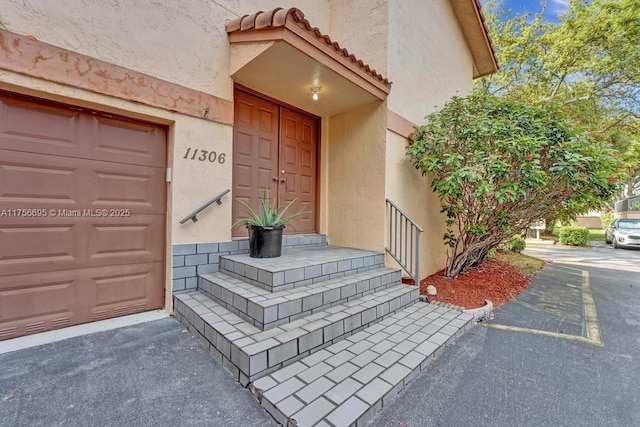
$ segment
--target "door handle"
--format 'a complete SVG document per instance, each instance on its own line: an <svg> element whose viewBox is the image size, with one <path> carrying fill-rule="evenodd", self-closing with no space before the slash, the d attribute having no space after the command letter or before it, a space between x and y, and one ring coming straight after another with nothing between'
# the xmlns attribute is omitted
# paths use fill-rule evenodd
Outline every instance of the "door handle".
<svg viewBox="0 0 640 427"><path fill-rule="evenodd" d="M272 179L275 183L276 182L278 181L278 178L274 176Z"/></svg>
<svg viewBox="0 0 640 427"><path fill-rule="evenodd" d="M280 181L282 183L286 182L285 181L285 178L281 178Z"/></svg>

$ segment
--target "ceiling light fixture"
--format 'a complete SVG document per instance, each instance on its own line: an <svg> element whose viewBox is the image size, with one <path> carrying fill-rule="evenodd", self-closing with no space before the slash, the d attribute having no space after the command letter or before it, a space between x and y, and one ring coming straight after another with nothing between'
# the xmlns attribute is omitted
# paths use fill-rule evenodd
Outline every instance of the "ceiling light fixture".
<svg viewBox="0 0 640 427"><path fill-rule="evenodd" d="M312 97L313 100L316 101L317 101L319 97L318 93L319 94L321 87L317 86L313 86L315 87L311 87L311 90L313 94Z"/></svg>

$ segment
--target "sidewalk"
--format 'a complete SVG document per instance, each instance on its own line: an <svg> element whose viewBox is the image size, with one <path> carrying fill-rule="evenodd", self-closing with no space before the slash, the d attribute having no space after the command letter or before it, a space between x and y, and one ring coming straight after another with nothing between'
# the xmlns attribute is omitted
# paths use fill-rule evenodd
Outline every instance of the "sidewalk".
<svg viewBox="0 0 640 427"><path fill-rule="evenodd" d="M525 241L527 246L532 246L541 245L550 246L555 245L556 242L553 240L546 239L526 238Z"/></svg>

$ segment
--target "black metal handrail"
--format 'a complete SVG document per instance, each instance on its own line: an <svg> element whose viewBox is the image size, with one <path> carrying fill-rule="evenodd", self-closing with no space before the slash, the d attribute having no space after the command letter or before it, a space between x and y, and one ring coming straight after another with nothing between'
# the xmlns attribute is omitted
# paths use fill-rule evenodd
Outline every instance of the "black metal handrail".
<svg viewBox="0 0 640 427"><path fill-rule="evenodd" d="M222 203L222 197L229 193L232 190L227 189L214 198L207 202L187 216L180 221L180 224L183 224L189 220L196 222L198 221L197 216L202 211L207 208L214 203L221 205Z"/></svg>
<svg viewBox="0 0 640 427"><path fill-rule="evenodd" d="M392 257L411 277L414 281L415 285L419 286L420 282L420 238L421 234L424 230L404 213L397 205L387 198L386 203L388 208L389 222L389 236L388 245L385 249Z"/></svg>

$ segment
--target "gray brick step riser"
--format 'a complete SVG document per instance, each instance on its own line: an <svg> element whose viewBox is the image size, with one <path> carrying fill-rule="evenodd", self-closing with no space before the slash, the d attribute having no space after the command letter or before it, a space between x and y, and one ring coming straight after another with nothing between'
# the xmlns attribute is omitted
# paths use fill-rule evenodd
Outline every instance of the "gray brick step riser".
<svg viewBox="0 0 640 427"><path fill-rule="evenodd" d="M220 260L220 271L254 285L272 292L292 289L296 287L305 286L366 271L371 269L384 267L384 254L376 254L367 256L315 264L283 271L273 272L257 268L241 262L228 259L223 256Z"/></svg>
<svg viewBox="0 0 640 427"><path fill-rule="evenodd" d="M247 237L229 241L205 243L196 243L176 244L172 245L172 272L174 293L186 290L194 290L197 286L197 274L211 273L219 271L220 257L225 255L248 254L249 250L249 242ZM320 248L328 246L326 235L316 234L307 234L303 235L283 235L283 250L298 249Z"/></svg>
<svg viewBox="0 0 640 427"><path fill-rule="evenodd" d="M311 247L324 246L329 245L326 236L327 235L319 234L291 235L292 234L286 235L283 236L283 240L282 244L283 248L304 248Z"/></svg>
<svg viewBox="0 0 640 427"><path fill-rule="evenodd" d="M284 426L317 425L350 426L362 426L370 422L377 412L394 400L404 388L430 366L431 362L473 325L473 317L466 313L422 303L418 303L398 312L382 321L291 365L251 383L249 388L265 410L279 423Z"/></svg>
<svg viewBox="0 0 640 427"><path fill-rule="evenodd" d="M327 282L327 286L333 287L322 292L311 288L308 292L313 294L292 294L291 297L299 297L273 305L266 301L255 303L245 296L238 294L238 289L231 284L216 283L221 278L210 279L206 277L198 277L198 289L218 303L260 329L265 330L279 326L344 302L353 300L372 293L378 290L401 284L401 274L400 270L390 271L384 268L376 276L360 280L354 278L353 283L342 283L335 288L333 283Z"/></svg>
<svg viewBox="0 0 640 427"><path fill-rule="evenodd" d="M371 306L352 313L339 314L340 320L322 322L323 318L303 333L283 342L274 339L263 349L256 350L248 345L239 345L246 336L241 334L231 335L237 332L226 333L220 329L220 323L211 324L206 320L207 310L201 309L195 310L180 300L186 294L174 295L174 314L177 319L190 328L193 333L210 347L210 350L245 387L249 382L268 374L316 351L338 341L378 322L400 310L417 302L419 289L406 287L407 291L384 302L375 301ZM205 317L201 314L195 311L203 312ZM261 341L253 344L265 343ZM406 285L397 285L401 288Z"/></svg>

